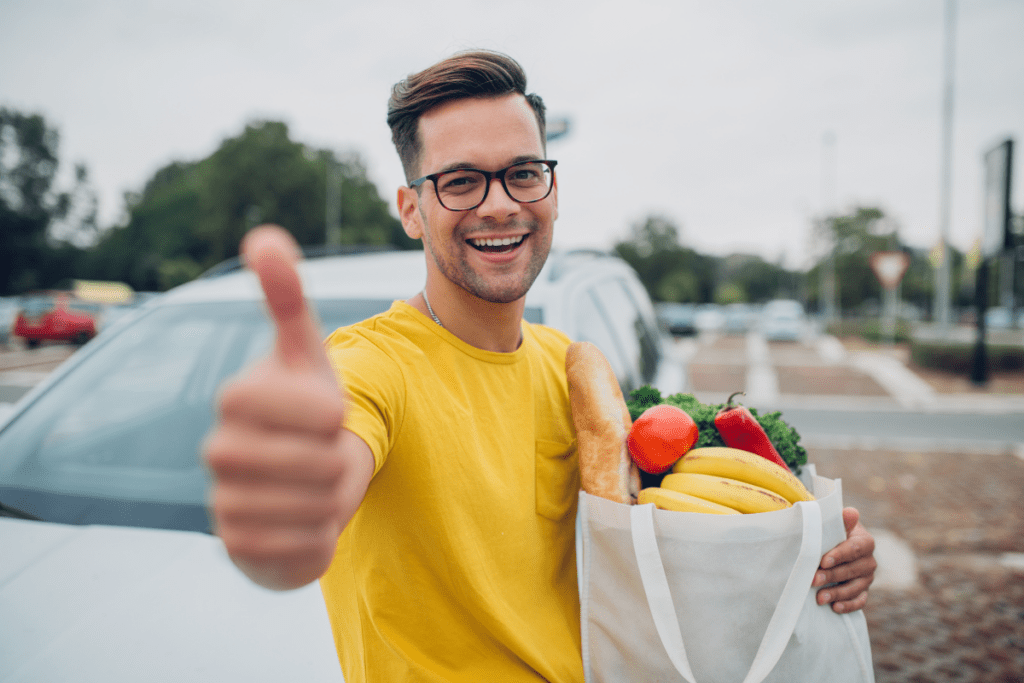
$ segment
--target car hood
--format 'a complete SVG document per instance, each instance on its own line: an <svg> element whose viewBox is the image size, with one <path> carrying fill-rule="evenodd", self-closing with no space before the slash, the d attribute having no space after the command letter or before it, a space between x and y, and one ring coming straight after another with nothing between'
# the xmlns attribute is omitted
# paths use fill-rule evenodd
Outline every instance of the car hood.
<svg viewBox="0 0 1024 683"><path fill-rule="evenodd" d="M236 681L343 681L325 607L317 582L296 591L276 592L257 587L232 565L219 539L201 533L105 526L73 526L0 518L0 683L18 683L59 681L152 682L195 680Z"/></svg>

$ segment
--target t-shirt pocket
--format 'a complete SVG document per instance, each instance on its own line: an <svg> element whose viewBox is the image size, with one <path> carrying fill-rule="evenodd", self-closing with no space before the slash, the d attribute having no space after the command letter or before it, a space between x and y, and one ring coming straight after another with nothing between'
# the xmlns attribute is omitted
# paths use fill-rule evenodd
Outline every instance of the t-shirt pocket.
<svg viewBox="0 0 1024 683"><path fill-rule="evenodd" d="M556 521L561 521L573 511L580 489L580 478L576 442L568 443L537 439L536 444L536 510L538 514Z"/></svg>

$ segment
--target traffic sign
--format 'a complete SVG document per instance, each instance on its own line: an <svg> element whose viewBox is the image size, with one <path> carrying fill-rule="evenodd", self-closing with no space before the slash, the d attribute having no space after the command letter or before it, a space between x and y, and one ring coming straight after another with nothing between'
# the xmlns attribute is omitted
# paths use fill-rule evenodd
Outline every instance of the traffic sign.
<svg viewBox="0 0 1024 683"><path fill-rule="evenodd" d="M901 251L879 251L871 254L869 258L870 264L876 276L885 289L895 289L901 280L909 266L910 262L909 255Z"/></svg>

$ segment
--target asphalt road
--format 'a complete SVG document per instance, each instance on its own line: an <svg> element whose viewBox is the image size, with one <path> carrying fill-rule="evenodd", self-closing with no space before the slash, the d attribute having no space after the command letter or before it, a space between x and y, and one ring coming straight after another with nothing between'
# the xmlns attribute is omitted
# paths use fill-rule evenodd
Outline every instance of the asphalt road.
<svg viewBox="0 0 1024 683"><path fill-rule="evenodd" d="M844 440L854 445L886 444L890 447L919 448L982 448L1004 450L1024 445L1024 415L1017 413L922 412L908 410L853 410L788 408L784 411L783 418L798 431L804 440L819 443Z"/></svg>

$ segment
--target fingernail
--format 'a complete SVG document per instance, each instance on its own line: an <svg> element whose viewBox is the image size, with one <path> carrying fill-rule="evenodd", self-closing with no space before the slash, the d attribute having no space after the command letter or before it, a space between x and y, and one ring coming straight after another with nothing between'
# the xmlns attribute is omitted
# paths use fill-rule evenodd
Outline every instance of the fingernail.
<svg viewBox="0 0 1024 683"><path fill-rule="evenodd" d="M819 586L824 584L826 578L824 572L818 572L815 576L813 586Z"/></svg>
<svg viewBox="0 0 1024 683"><path fill-rule="evenodd" d="M829 556L824 559L821 566L827 569L832 567L836 563L833 557Z"/></svg>
<svg viewBox="0 0 1024 683"><path fill-rule="evenodd" d="M827 592L826 592L822 594L823 603L827 603L831 602L831 594Z"/></svg>

